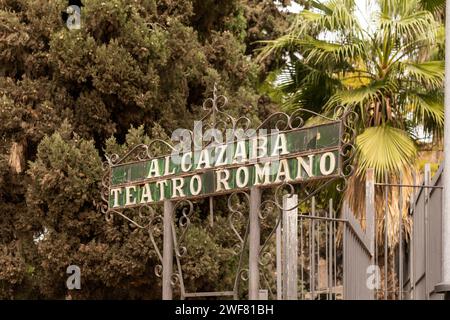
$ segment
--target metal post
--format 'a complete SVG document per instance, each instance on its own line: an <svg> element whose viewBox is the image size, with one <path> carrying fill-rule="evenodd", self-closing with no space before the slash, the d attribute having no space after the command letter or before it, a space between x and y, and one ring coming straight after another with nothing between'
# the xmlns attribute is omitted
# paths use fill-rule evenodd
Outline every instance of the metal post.
<svg viewBox="0 0 450 320"><path fill-rule="evenodd" d="M347 242L348 240L348 226L345 222L345 224L343 224L343 281L342 279L343 285L343 296L344 300L350 299L349 289L349 260L349 247ZM345 200L342 206L342 218L346 220L348 219L346 203Z"/></svg>
<svg viewBox="0 0 450 320"><path fill-rule="evenodd" d="M259 300L269 300L268 290L266 289L260 289L259 292Z"/></svg>
<svg viewBox="0 0 450 320"><path fill-rule="evenodd" d="M403 301L403 188L399 185L399 299ZM400 170L399 180L399 184L401 185L403 182L403 176L401 171Z"/></svg>
<svg viewBox="0 0 450 320"><path fill-rule="evenodd" d="M424 279L425 285L425 292L426 296L425 299L428 300L430 291L429 288L429 279L430 275L429 270L429 231L428 214L429 196L430 192L429 188L424 188L424 237L425 259L425 275ZM426 162L424 170L424 185L430 185L430 179L431 173L430 164Z"/></svg>
<svg viewBox="0 0 450 320"><path fill-rule="evenodd" d="M310 219L310 249L311 247L310 256L310 283L311 299L315 301L315 255L316 251L315 246L315 238L316 240L315 231L315 205L316 205L315 201L315 197L313 196L311 200L311 213L312 219Z"/></svg>
<svg viewBox="0 0 450 320"><path fill-rule="evenodd" d="M388 197L388 182L389 184L387 172L386 174L385 172L385 184L386 182L385 191L385 206L384 215L385 213L384 220L384 299L387 300L388 298L388 225L389 214Z"/></svg>
<svg viewBox="0 0 450 320"><path fill-rule="evenodd" d="M298 195L287 196L286 194L283 198L283 227L282 231L283 237L283 295L285 300L297 300L298 298L297 274L298 256L298 207L297 209L298 201ZM287 209L294 208L291 210Z"/></svg>
<svg viewBox="0 0 450 320"><path fill-rule="evenodd" d="M412 221L411 236L411 242L410 265L410 285L411 289L410 298L411 300L415 300L415 286L416 282L415 271L415 243L416 239L415 230L416 222L415 205L416 189L417 188L413 187L413 191L411 196L410 197L410 208L412 208L412 215L411 219L414 221ZM417 172L413 171L413 184L415 187L416 183L416 173Z"/></svg>
<svg viewBox="0 0 450 320"><path fill-rule="evenodd" d="M214 210L213 197L209 197L209 206L210 214L209 219L210 217L210 227L212 228L214 225Z"/></svg>
<svg viewBox="0 0 450 320"><path fill-rule="evenodd" d="M372 257L371 260L372 265L376 265L376 247L375 212L375 182L374 169L366 169L366 178L365 201L365 207L366 229L366 233L368 237L370 245L370 249ZM376 298L376 291L373 292L374 298Z"/></svg>
<svg viewBox="0 0 450 320"><path fill-rule="evenodd" d="M282 289L282 237L282 221L279 221L278 224L276 231L276 262L277 284L277 300L283 300Z"/></svg>
<svg viewBox="0 0 450 320"><path fill-rule="evenodd" d="M366 169L366 180L365 199L365 203L366 233L369 239L371 253L372 255L372 263L375 263L374 259L375 253L375 184L374 169Z"/></svg>
<svg viewBox="0 0 450 320"><path fill-rule="evenodd" d="M162 300L172 300L173 295L172 292L171 279L173 272L173 245L172 228L172 224L174 205L172 201L166 200L164 202L163 232L163 264L162 287Z"/></svg>
<svg viewBox="0 0 450 320"><path fill-rule="evenodd" d="M445 86L444 137L444 159L443 182L444 193L443 194L442 227L442 251L441 255L442 277L442 282L435 287L436 291L445 294L444 299L450 299L450 198L449 194L450 188L450 111L450 63L445 63ZM446 29L445 52L445 61L450 62L450 1L446 1L446 20L445 25Z"/></svg>
<svg viewBox="0 0 450 320"><path fill-rule="evenodd" d="M259 215L261 200L261 189L255 186L250 189L250 211L249 218L250 222L249 239L249 300L259 300L259 261L260 239L260 226Z"/></svg>

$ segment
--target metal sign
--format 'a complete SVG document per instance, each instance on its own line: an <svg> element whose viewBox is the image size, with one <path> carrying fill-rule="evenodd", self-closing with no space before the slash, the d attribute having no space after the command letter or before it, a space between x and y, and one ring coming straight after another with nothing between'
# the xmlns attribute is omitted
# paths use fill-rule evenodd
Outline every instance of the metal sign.
<svg viewBox="0 0 450 320"><path fill-rule="evenodd" d="M288 192L292 195L295 191L292 185L304 183L303 192L306 196L298 199L296 208L336 181L336 190L342 191L346 188L347 179L353 172L352 159L355 150L353 122L356 118L356 114L344 108L336 108L332 119L309 110L298 109L290 115L283 112L273 113L260 124L253 127L251 119L243 115L235 117L223 111L229 100L214 88L213 97L204 101L205 115L194 124L194 130L176 129L171 142L156 139L147 144L138 144L123 155L113 154L105 155L101 209L107 221L112 222L115 215L121 216L134 227L148 231L153 247L159 260L154 267L155 275L162 278L162 299L173 299L173 288L178 288L181 299L204 297L240 297L241 280L248 281L248 299L260 298L259 266L268 263L270 239L275 232L286 209L280 201L280 195ZM209 225L214 226L214 216L215 196L227 194L228 222L235 241L229 251L238 258L233 287L226 291L202 292L191 292L185 285L181 261L188 253L186 238L195 210L194 199L209 197ZM261 221L269 215L279 217L266 239L261 241ZM262 189L271 187L274 191L262 202ZM304 115L313 116L316 125L308 125L304 119ZM248 250L248 263L245 262Z"/></svg>
<svg viewBox="0 0 450 320"><path fill-rule="evenodd" d="M333 121L328 123L314 126L275 132L270 134L256 133L247 138L224 143L213 143L204 148L188 152L173 152L169 155L155 158L144 157L136 161L116 164L111 167L108 205L110 209L126 208L161 202L165 200L174 200L196 198L214 195L231 193L240 190L245 190L255 186L268 187L287 182L293 184L317 179L334 177L340 174L342 162L340 158L341 138L341 121Z"/></svg>

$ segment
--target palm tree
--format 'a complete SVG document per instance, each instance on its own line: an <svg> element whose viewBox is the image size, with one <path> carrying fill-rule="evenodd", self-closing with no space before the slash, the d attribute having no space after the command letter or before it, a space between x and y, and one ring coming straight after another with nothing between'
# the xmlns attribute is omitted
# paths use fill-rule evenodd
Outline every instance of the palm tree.
<svg viewBox="0 0 450 320"><path fill-rule="evenodd" d="M275 89L283 93L283 105L287 110L300 107L331 114L335 107L340 105L350 108L360 116L355 128L358 133L357 141L358 155L357 160L358 174L362 175L367 168L374 168L378 178L382 179L387 174L395 174L410 168L416 159L418 142L427 138L439 141L443 126L443 90L444 62L439 56L443 42L443 27L436 20L430 11L421 9L421 0L391 0L377 1L373 21L363 28L355 14L356 4L350 0L335 0L323 4L312 1L313 10L305 10L299 14L288 34L272 41L267 41L259 56L260 60L274 53L286 57L286 62L279 72Z"/></svg>
<svg viewBox="0 0 450 320"><path fill-rule="evenodd" d="M363 211L364 199L358 190L363 187L365 172L368 168L374 168L377 180L397 181L401 173L405 180L411 180L411 171L415 169L418 151L423 143L440 142L444 122L443 91L444 66L443 55L444 30L437 14L430 11L438 9L442 1L398 0L388 0L370 1L374 12L369 22L358 20L357 6L353 0L334 0L321 3L311 0L311 9L299 13L287 34L275 40L266 42L259 55L259 60L272 56L284 57L285 62L276 75L272 75L272 92L274 97L282 97L281 102L285 109L304 108L331 115L337 106L345 106L358 114L359 118L355 125L357 154L355 158L356 172L345 195L356 213ZM396 201L396 193L391 193L389 203L389 214L393 222L388 230L390 247L394 247L399 242L395 235L401 213L406 226L410 225L406 212L406 202L401 207L405 209L400 213ZM379 239L382 239L384 210L377 210L379 216L377 228ZM378 189L378 197L382 200L382 190ZM406 193L411 193L412 189L405 189Z"/></svg>

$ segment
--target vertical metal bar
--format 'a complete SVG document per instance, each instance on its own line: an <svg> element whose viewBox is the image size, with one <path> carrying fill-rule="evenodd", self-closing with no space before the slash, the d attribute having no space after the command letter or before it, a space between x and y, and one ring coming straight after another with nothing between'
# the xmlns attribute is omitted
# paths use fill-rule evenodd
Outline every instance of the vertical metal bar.
<svg viewBox="0 0 450 320"><path fill-rule="evenodd" d="M329 279L328 252L328 219L326 219L324 221L325 227L324 225L325 242L324 247L325 245L325 261L326 279L326 300L329 300ZM325 209L324 216L327 218L328 218L329 210L330 209L326 210Z"/></svg>
<svg viewBox="0 0 450 320"><path fill-rule="evenodd" d="M260 289L259 292L259 300L269 300L269 293L267 289Z"/></svg>
<svg viewBox="0 0 450 320"><path fill-rule="evenodd" d="M315 240L315 218L314 220L315 214L315 197L312 197L311 208L311 214L313 218L312 220L311 218L311 231L312 229L311 238L311 254L310 258L311 262L311 268L310 272L311 276L311 284L310 282L311 290L311 299L314 300L315 292Z"/></svg>
<svg viewBox="0 0 450 320"><path fill-rule="evenodd" d="M379 243L378 234L379 218L380 214L375 211L374 214L374 259L374 263L377 268L379 268L379 247L378 249ZM379 273L380 278L378 279L379 281L375 289L375 299L377 300L379 296L380 292L381 278L381 271L382 270L378 269L380 274ZM375 196L375 188L374 190L374 198Z"/></svg>
<svg viewBox="0 0 450 320"><path fill-rule="evenodd" d="M403 229L403 187L401 186L403 183L403 176L401 171L400 170L399 181L399 235L399 300L403 300Z"/></svg>
<svg viewBox="0 0 450 320"><path fill-rule="evenodd" d="M304 241L303 236L304 238L303 227L303 222L304 222L303 218L300 218L300 238L301 258L300 256L301 262L301 285L302 283L301 290L301 299L304 299L304 289L305 285L304 278Z"/></svg>
<svg viewBox="0 0 450 320"><path fill-rule="evenodd" d="M441 257L442 279L436 288L438 292L444 293L444 299L449 300L450 298L450 168L450 139L450 65L448 62L445 66L445 80L444 117L445 121L444 128L444 150L445 154L444 159L443 184L444 191L443 194L442 227L442 246ZM445 22L446 33L445 46L445 60L450 62L450 1L446 1Z"/></svg>
<svg viewBox="0 0 450 320"><path fill-rule="evenodd" d="M411 198L410 207L413 211L412 212L412 221L413 219L411 234L411 243L410 266L410 276L411 294L410 296L412 300L415 300L415 286L416 282L415 273L415 224L415 205L416 189L414 186ZM417 172L413 171L413 186L417 185L416 184L416 173Z"/></svg>
<svg viewBox="0 0 450 320"><path fill-rule="evenodd" d="M214 225L214 210L213 197L209 197L209 202L210 216L209 214L210 222L210 226L213 227Z"/></svg>
<svg viewBox="0 0 450 320"><path fill-rule="evenodd" d="M282 278L283 277L282 272L282 221L281 217L276 230L276 259L277 281L277 300L281 300L283 299L283 295Z"/></svg>
<svg viewBox="0 0 450 320"><path fill-rule="evenodd" d="M370 249L371 253L371 264L377 265L376 256L376 235L375 204L375 180L374 169L368 169L366 172L365 198L365 207L366 229L366 233L369 240ZM375 299L376 292L375 290L372 294Z"/></svg>
<svg viewBox="0 0 450 320"><path fill-rule="evenodd" d="M181 277L179 282L180 290L180 300L185 300L185 291L184 282L182 278L182 270L180 259L175 253L175 258L178 271L178 275L180 275ZM177 242L176 233L175 223L173 219L172 218L172 222L171 226L173 241L173 245L176 249L177 246Z"/></svg>
<svg viewBox="0 0 450 320"><path fill-rule="evenodd" d="M331 295L332 285L331 287L332 281L332 275L331 271L332 265L332 224L331 226L332 221L333 203L332 198L329 199L329 203L328 218L331 220L327 220L326 227L327 225L326 232L328 240L327 257L327 277L328 293L328 297L327 295L328 300L331 300L332 294Z"/></svg>
<svg viewBox="0 0 450 320"><path fill-rule="evenodd" d="M333 265L334 271L333 269L334 277L333 287L334 289L334 299L338 298L337 297L336 286L337 288L337 248L336 234L337 230L336 223L333 219L332 227L333 227L332 233L333 237ZM333 217L335 220L336 216L336 211L333 210Z"/></svg>
<svg viewBox="0 0 450 320"><path fill-rule="evenodd" d="M318 291L317 295L317 299L320 300L320 288L321 290L320 284L321 286L320 279L320 252L320 235L321 233L320 228L321 224L321 220L319 219L317 222L317 226L316 239L317 243L316 250L316 260L317 264L316 271L316 276L317 280L316 283L317 285L316 290ZM321 211L317 212L317 216L320 216L320 212Z"/></svg>
<svg viewBox="0 0 450 320"><path fill-rule="evenodd" d="M349 222L344 222L343 227L343 289L344 299L349 299L350 297L349 293L350 289L348 285L349 281L348 279L349 277L348 262L349 258L348 237L348 227L347 223ZM344 201L342 209L343 215L343 219L347 219L346 203Z"/></svg>
<svg viewBox="0 0 450 320"><path fill-rule="evenodd" d="M298 300L298 294L298 238L297 234L298 230L298 210L297 206L298 204L298 196L295 194L291 196L287 195L283 197L283 248L284 268L283 272L284 284L285 300ZM292 210L287 210L292 208Z"/></svg>
<svg viewBox="0 0 450 320"><path fill-rule="evenodd" d="M259 267L260 234L260 228L259 213L261 201L261 189L257 187L253 186L250 191L250 209L249 218L250 222L249 239L249 300L257 300L259 297L259 286L260 282Z"/></svg>
<svg viewBox="0 0 450 320"><path fill-rule="evenodd" d="M171 282L173 271L173 242L172 227L174 206L173 202L166 200L164 202L163 229L163 263L162 286L162 300L172 300L173 296Z"/></svg>
<svg viewBox="0 0 450 320"><path fill-rule="evenodd" d="M384 299L387 300L388 296L388 217L389 213L388 200L388 177L386 172L385 174L385 184L386 182L385 191L385 222L384 229L385 233L384 242L384 263L385 286Z"/></svg>
<svg viewBox="0 0 450 320"><path fill-rule="evenodd" d="M309 286L308 291L310 294L312 299L312 289L313 287L312 282L313 284L312 278L313 280L312 273L313 268L312 259L313 255L312 254L312 235L313 231L312 224L313 219L308 219L308 247L309 267ZM311 211L311 217L312 215L312 209Z"/></svg>
<svg viewBox="0 0 450 320"><path fill-rule="evenodd" d="M429 291L428 285L429 283L428 279L430 275L428 271L429 271L429 252L428 247L429 243L428 238L429 240L428 219L428 214L429 192L429 188L424 188L424 221L425 219L424 228L424 234L425 264L425 278L424 276L425 288L426 300L430 299L429 298ZM430 185L430 176L431 172L429 163L426 163L424 170L424 185Z"/></svg>

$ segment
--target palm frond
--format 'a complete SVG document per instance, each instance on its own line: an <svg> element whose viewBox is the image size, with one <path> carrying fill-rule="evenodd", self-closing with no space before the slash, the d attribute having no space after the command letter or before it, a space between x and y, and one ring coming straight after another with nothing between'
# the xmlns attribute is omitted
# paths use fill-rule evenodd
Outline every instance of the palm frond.
<svg viewBox="0 0 450 320"><path fill-rule="evenodd" d="M415 125L422 125L425 133L439 135L444 127L444 97L442 92L436 91L432 92L422 93L410 93L408 97L410 110L413 115L413 121Z"/></svg>
<svg viewBox="0 0 450 320"><path fill-rule="evenodd" d="M424 10L417 10L418 6L417 1L411 0L396 0L392 1L382 1L383 4L379 14L379 29L387 31L396 38L404 38L410 41L422 36L423 35L427 35L429 41L434 41L437 31L438 25L435 20L433 15L430 11Z"/></svg>
<svg viewBox="0 0 450 320"><path fill-rule="evenodd" d="M352 89L338 91L337 93L333 95L327 103L326 109L333 108L337 105L356 106L360 106L364 105L368 103L372 103L380 102L380 99L383 99L383 95L388 93L395 92L397 89L395 82L383 81L374 81L367 85Z"/></svg>
<svg viewBox="0 0 450 320"><path fill-rule="evenodd" d="M358 136L356 142L358 154L358 166L357 173L362 174L369 168L373 168L377 177L382 178L386 172L399 172L404 167L408 166L416 156L417 150L414 142L403 130L386 125L374 127L368 128Z"/></svg>
<svg viewBox="0 0 450 320"><path fill-rule="evenodd" d="M257 50L258 54L256 58L257 62L263 61L273 54L278 54L284 51L295 50L299 44L300 39L294 35L288 34L278 38L274 40L269 40L261 41L257 42L264 45L264 46Z"/></svg>
<svg viewBox="0 0 450 320"><path fill-rule="evenodd" d="M400 68L407 73L407 78L409 76L420 82L433 88L440 88L443 86L443 82L445 74L445 65L444 61L441 60L437 61L413 62L410 61L399 62Z"/></svg>
<svg viewBox="0 0 450 320"><path fill-rule="evenodd" d="M437 12L444 10L445 6L445 0L421 0L420 2L422 7L426 10L427 10L434 13Z"/></svg>
<svg viewBox="0 0 450 320"><path fill-rule="evenodd" d="M367 51L367 48L364 41L356 41L352 43L334 43L330 41L322 40L315 39L311 37L307 37L302 43L305 48L309 49L305 55L305 63L317 63L331 59L337 62L352 60L359 58L364 56Z"/></svg>

